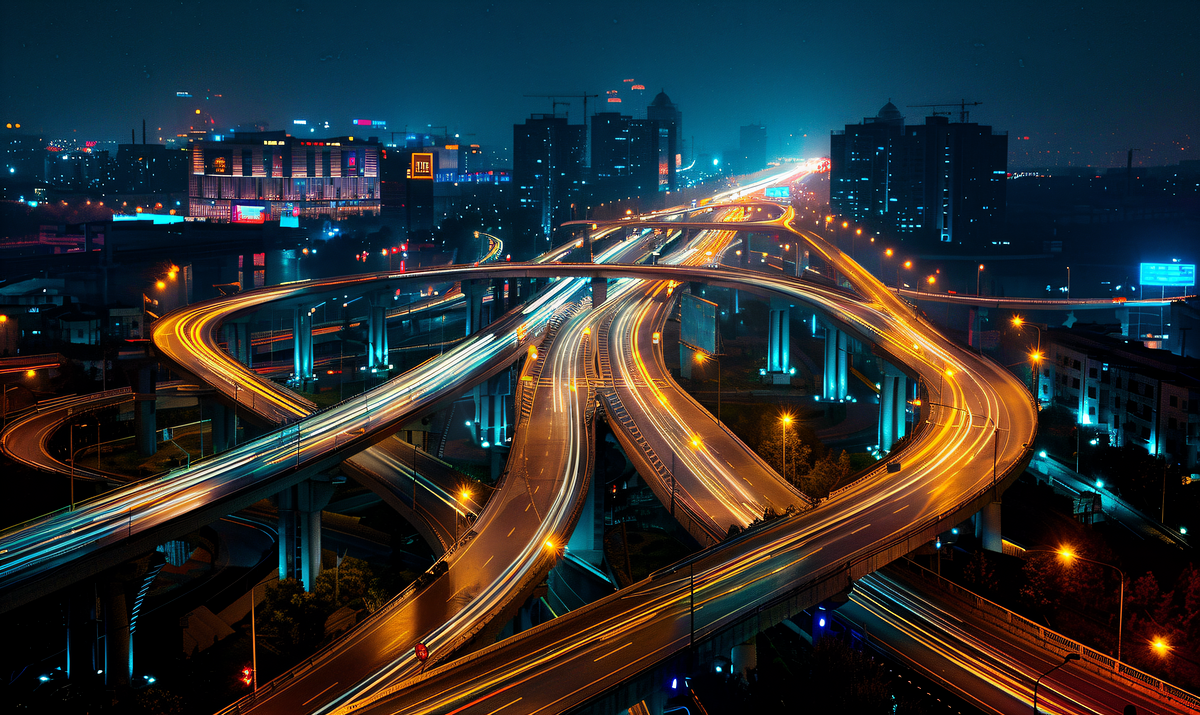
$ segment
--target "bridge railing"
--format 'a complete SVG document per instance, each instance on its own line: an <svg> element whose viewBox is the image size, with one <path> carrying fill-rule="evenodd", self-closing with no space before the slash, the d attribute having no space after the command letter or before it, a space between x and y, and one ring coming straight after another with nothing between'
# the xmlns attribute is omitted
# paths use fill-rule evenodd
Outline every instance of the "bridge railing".
<svg viewBox="0 0 1200 715"><path fill-rule="evenodd" d="M952 595L955 599L966 602L982 619L1035 646L1060 656L1070 653L1078 654L1085 666L1091 671L1127 686L1149 691L1156 696L1164 696L1195 711L1200 711L1200 697L1050 629L1020 615L906 558L900 561L911 574Z"/></svg>

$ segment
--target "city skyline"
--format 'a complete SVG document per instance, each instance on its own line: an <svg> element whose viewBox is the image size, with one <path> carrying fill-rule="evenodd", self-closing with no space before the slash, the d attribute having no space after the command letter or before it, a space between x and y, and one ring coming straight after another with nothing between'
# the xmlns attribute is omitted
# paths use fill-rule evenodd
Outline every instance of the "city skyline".
<svg viewBox="0 0 1200 715"><path fill-rule="evenodd" d="M1136 148L1134 163L1151 167L1200 157L1188 128L1200 109L1193 83L1200 61L1188 48L1187 30L1200 15L1195 3L1158 3L1159 12L1140 12L1117 3L1099 3L1084 10L1062 3L973 9L925 4L900 8L872 2L763 8L771 29L767 56L734 48L761 46L762 25L739 8L715 2L689 11L612 2L601 6L539 6L528 10L469 1L436 10L367 3L338 19L330 35L319 7L299 3L253 11L222 3L186 6L169 14L149 3L137 2L117 11L68 2L47 17L35 6L14 7L3 32L6 122L51 136L122 141L145 118L153 130L178 120L176 92L221 94L217 129L266 120L273 129L292 129L292 120L330 121L329 137L347 133L352 117L384 118L388 132L444 127L503 153L511 152L510 125L552 108L550 100L523 95L561 93L571 123L582 123L583 105L570 94L600 94L587 108L641 112L660 88L689 116L685 146L690 151L719 154L737 146L739 126L765 123L771 156L824 156L831 131L870 114L889 99L915 124L933 110L909 105L978 100L970 118L1009 133L1011 167L1122 165L1128 148ZM614 89L624 93L624 103L604 106L604 94ZM646 88L637 98L628 95L629 77ZM861 27L848 24L865 15L879 20ZM96 41L79 42L85 26Z"/></svg>

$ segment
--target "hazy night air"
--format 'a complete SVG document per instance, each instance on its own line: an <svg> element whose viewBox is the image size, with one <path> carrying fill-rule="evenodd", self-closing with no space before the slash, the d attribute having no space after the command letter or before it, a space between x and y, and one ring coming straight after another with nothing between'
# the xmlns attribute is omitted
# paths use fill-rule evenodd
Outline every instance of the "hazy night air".
<svg viewBox="0 0 1200 715"><path fill-rule="evenodd" d="M1191 543L1200 531L1200 50L1200 0L759 0L450 0L30 1L5 5L0 31L0 535L1 710L113 715L656 715L796 712L874 714L1200 713L1200 561Z"/></svg>
<svg viewBox="0 0 1200 715"><path fill-rule="evenodd" d="M177 91L222 94L217 120L226 126L266 119L274 129L289 127L293 118L384 117L392 131L448 125L488 145L509 146L508 125L551 107L548 100L522 98L524 94L603 92L634 76L653 94L662 86L688 113L688 142L694 134L697 150L718 152L736 142L736 126L759 122L771 127L770 152L801 156L823 155L830 130L857 119L890 97L898 107L963 99L985 102L972 117L1023 138L1010 146L1012 167L1122 164L1126 148L1138 147L1137 164L1160 165L1200 157L1193 126L1200 113L1200 54L1195 51L1200 6L1193 2L894 3L881 1L648 4L636 2L363 2L337 6L305 0L247 4L224 1L161 3L138 0L120 3L15 3L6 8L0 48L6 118L53 135L87 134L91 139L123 141L144 117L155 128L172 120ZM566 110L578 122L583 108L576 102Z"/></svg>

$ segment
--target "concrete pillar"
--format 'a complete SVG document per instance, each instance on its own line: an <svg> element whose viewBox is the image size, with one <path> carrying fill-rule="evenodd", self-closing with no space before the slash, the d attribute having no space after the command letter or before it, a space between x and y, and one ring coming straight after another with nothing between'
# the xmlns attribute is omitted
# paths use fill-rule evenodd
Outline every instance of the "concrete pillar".
<svg viewBox="0 0 1200 715"><path fill-rule="evenodd" d="M832 325L826 325L824 370L823 381L823 398L829 400L844 400L848 393L847 370L847 335Z"/></svg>
<svg viewBox="0 0 1200 715"><path fill-rule="evenodd" d="M895 443L906 435L907 427L906 417L907 407L908 383L905 375L889 365L885 365L884 372L880 386L880 406L879 415L878 446L880 450L890 450Z"/></svg>
<svg viewBox="0 0 1200 715"><path fill-rule="evenodd" d="M574 530L568 542L567 548L574 554L596 567L600 567L603 560L604 548L604 503L600 493L600 473L594 472L591 477L585 502Z"/></svg>
<svg viewBox="0 0 1200 715"><path fill-rule="evenodd" d="M321 511L328 503L334 488L330 481L311 478L276 494L279 522L279 578L295 578L301 580L306 591L312 591L321 567Z"/></svg>
<svg viewBox="0 0 1200 715"><path fill-rule="evenodd" d="M602 305L607 299L608 278L595 277L591 279L592 295L592 308L597 308Z"/></svg>
<svg viewBox="0 0 1200 715"><path fill-rule="evenodd" d="M483 307L483 299L488 285L483 281L468 280L470 281L463 281L462 288L467 304L466 336L469 336L479 331L486 325Z"/></svg>
<svg viewBox="0 0 1200 715"><path fill-rule="evenodd" d="M768 365L768 372L790 375L790 304L784 299L772 297L769 314Z"/></svg>
<svg viewBox="0 0 1200 715"><path fill-rule="evenodd" d="M980 307L972 307L969 311L968 316L969 320L968 331L968 342L969 346L978 350L982 348L982 327L988 316L988 309Z"/></svg>
<svg viewBox="0 0 1200 715"><path fill-rule="evenodd" d="M1001 511L1001 502L994 501L987 504L977 516L977 534L984 549L998 553L1002 553Z"/></svg>
<svg viewBox="0 0 1200 715"><path fill-rule="evenodd" d="M731 674L739 674L743 679L747 678L747 670L757 670L756 636L752 636L748 641L742 644L733 646L730 653L731 669L730 667Z"/></svg>
<svg viewBox="0 0 1200 715"><path fill-rule="evenodd" d="M296 380L304 381L312 379L314 372L313 345L312 340L312 318L308 308L298 307L293 310L293 330L294 358L293 375Z"/></svg>
<svg viewBox="0 0 1200 715"><path fill-rule="evenodd" d="M509 426L508 396L511 395L511 373L505 370L474 388L473 393L476 412L476 438L481 445L502 445L507 443Z"/></svg>
<svg viewBox="0 0 1200 715"><path fill-rule="evenodd" d="M82 584L71 587L68 596L67 621L67 659L66 670L68 680L74 683L81 683L93 680L97 677L95 672L102 668L102 660L98 656L99 639L97 611L99 601L94 582L88 581Z"/></svg>
<svg viewBox="0 0 1200 715"><path fill-rule="evenodd" d="M212 437L214 453L219 453L227 450L236 445L236 431L235 410L218 401L213 400L210 407L211 413Z"/></svg>
<svg viewBox="0 0 1200 715"><path fill-rule="evenodd" d="M153 456L157 450L156 401L157 365L145 365L139 369L136 376L135 431L139 455L144 456Z"/></svg>
<svg viewBox="0 0 1200 715"><path fill-rule="evenodd" d="M120 574L107 577L101 584L104 614L105 644L103 674L106 686L119 688L128 687L132 678L132 652L129 625L129 612L127 591L128 581Z"/></svg>
<svg viewBox="0 0 1200 715"><path fill-rule="evenodd" d="M382 305L373 305L369 307L368 328L368 368L387 369L389 364L388 334L386 320L386 308Z"/></svg>
<svg viewBox="0 0 1200 715"><path fill-rule="evenodd" d="M1116 316L1121 325L1121 333L1124 338L1129 336L1130 323L1129 309L1127 308L1121 308L1116 310Z"/></svg>

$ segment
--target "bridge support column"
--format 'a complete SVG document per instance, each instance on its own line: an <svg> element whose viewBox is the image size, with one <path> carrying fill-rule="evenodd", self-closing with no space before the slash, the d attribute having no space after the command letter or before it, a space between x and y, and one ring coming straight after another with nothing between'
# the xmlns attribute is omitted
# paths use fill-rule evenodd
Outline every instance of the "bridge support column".
<svg viewBox="0 0 1200 715"><path fill-rule="evenodd" d="M735 673L744 678L748 677L747 670L757 670L757 661L756 636L751 636L749 640L744 643L736 645L731 648L730 658L731 664L730 670L731 674Z"/></svg>
<svg viewBox="0 0 1200 715"><path fill-rule="evenodd" d="M213 399L211 406L211 430L214 453L219 453L227 450L234 446L234 442L236 431L235 415L234 410Z"/></svg>
<svg viewBox="0 0 1200 715"><path fill-rule="evenodd" d="M368 326L368 369L374 369L385 370L389 368L389 354L386 309L384 305L371 305L369 309Z"/></svg>
<svg viewBox="0 0 1200 715"><path fill-rule="evenodd" d="M132 677L132 652L130 630L130 613L127 594L129 575L122 572L129 568L128 564L114 573L109 574L101 583L104 617L104 634L105 639L103 673L105 683L108 687L125 688L130 684Z"/></svg>
<svg viewBox="0 0 1200 715"><path fill-rule="evenodd" d="M504 314L510 307L509 300L506 296L506 280L502 279L497 279L492 282L492 291L493 297L491 315L491 320L494 321Z"/></svg>
<svg viewBox="0 0 1200 715"><path fill-rule="evenodd" d="M785 299L772 297L769 313L768 360L768 373L776 374L775 383L786 383L790 381L790 305Z"/></svg>
<svg viewBox="0 0 1200 715"><path fill-rule="evenodd" d="M979 539L984 549L998 553L1002 553L1001 511L1001 501L994 501L987 504L976 516L976 535Z"/></svg>
<svg viewBox="0 0 1200 715"><path fill-rule="evenodd" d="M483 281L470 280L462 283L462 291L467 301L466 328L466 335L470 336L479 331L486 325L483 302L483 298L487 291L487 283Z"/></svg>
<svg viewBox="0 0 1200 715"><path fill-rule="evenodd" d="M592 295L592 309L600 307L607 299L607 294L608 280L605 278L596 277L591 279Z"/></svg>
<svg viewBox="0 0 1200 715"><path fill-rule="evenodd" d="M968 314L969 319L968 332L968 345L973 348L978 350L982 350L982 338L983 324L988 317L989 312L987 308L977 307L971 307Z"/></svg>
<svg viewBox="0 0 1200 715"><path fill-rule="evenodd" d="M136 388L135 429L138 451L141 456L153 456L157 451L156 399L157 365L146 365L139 369L136 376L137 383Z"/></svg>
<svg viewBox="0 0 1200 715"><path fill-rule="evenodd" d="M826 325L824 372L823 377L823 397L827 400L844 400L848 395L847 372L847 357L848 339L845 333L831 325Z"/></svg>
<svg viewBox="0 0 1200 715"><path fill-rule="evenodd" d="M604 551L604 504L600 494L600 474L594 473L591 477L585 502L575 528L570 537L567 547L572 553L596 567L601 567Z"/></svg>
<svg viewBox="0 0 1200 715"><path fill-rule="evenodd" d="M895 443L906 435L907 427L906 419L908 387L907 377L890 365L885 365L880 391L880 402L878 440L878 448L882 451L889 451Z"/></svg>
<svg viewBox="0 0 1200 715"><path fill-rule="evenodd" d="M1129 309L1127 308L1121 308L1116 310L1116 316L1121 325L1121 333L1124 338L1129 336L1130 323Z"/></svg>
<svg viewBox="0 0 1200 715"><path fill-rule="evenodd" d="M95 583L88 581L71 588L68 598L67 621L67 663L66 670L68 680L74 683L82 683L94 680L98 670L102 669L102 660L99 654L99 623L96 610L98 601Z"/></svg>
<svg viewBox="0 0 1200 715"><path fill-rule="evenodd" d="M249 322L243 321L226 322L222 327L227 347L228 354L240 363L248 367L252 367L253 352L251 341L251 334Z"/></svg>
<svg viewBox="0 0 1200 715"><path fill-rule="evenodd" d="M293 312L293 332L294 354L293 377L303 383L314 378L314 368L312 334L312 319L309 310L298 306Z"/></svg>
<svg viewBox="0 0 1200 715"><path fill-rule="evenodd" d="M306 591L312 591L321 567L321 511L328 503L333 493L333 486L330 481L310 478L279 493L276 497L279 519L279 579L296 578L302 582Z"/></svg>
<svg viewBox="0 0 1200 715"><path fill-rule="evenodd" d="M474 398L476 410L476 438L481 445L502 445L507 444L509 423L508 397L511 393L511 372L505 370L474 388Z"/></svg>

